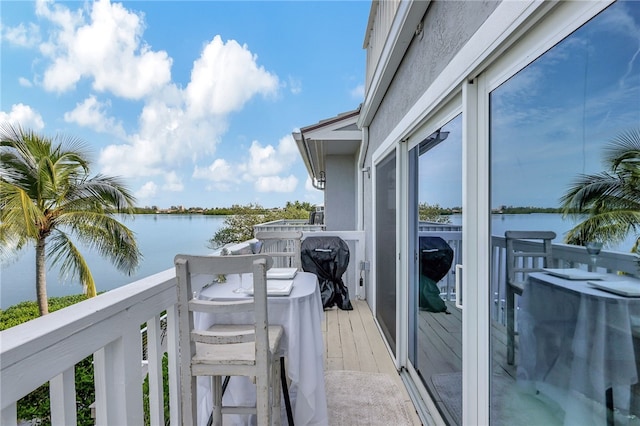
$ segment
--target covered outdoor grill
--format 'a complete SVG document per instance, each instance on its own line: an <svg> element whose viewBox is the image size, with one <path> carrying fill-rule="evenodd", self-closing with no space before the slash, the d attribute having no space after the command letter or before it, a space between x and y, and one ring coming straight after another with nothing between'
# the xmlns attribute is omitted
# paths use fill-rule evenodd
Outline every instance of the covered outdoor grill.
<svg viewBox="0 0 640 426"><path fill-rule="evenodd" d="M440 290L437 284L450 270L454 255L453 250L445 240L439 237L419 237L419 244L420 261L419 268L419 309L433 312L447 312L447 307L440 295Z"/></svg>
<svg viewBox="0 0 640 426"><path fill-rule="evenodd" d="M303 271L314 273L318 278L323 305L324 310L336 305L343 310L352 310L353 308L349 298L348 289L344 283L342 277L348 267L350 255L349 249L347 243L339 237L315 237L309 236L303 240L301 248L301 260Z"/></svg>

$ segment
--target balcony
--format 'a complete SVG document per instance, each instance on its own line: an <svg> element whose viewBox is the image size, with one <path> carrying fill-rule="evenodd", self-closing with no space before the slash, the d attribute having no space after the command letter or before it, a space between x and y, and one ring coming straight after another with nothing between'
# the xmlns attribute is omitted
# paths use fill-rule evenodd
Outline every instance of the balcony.
<svg viewBox="0 0 640 426"><path fill-rule="evenodd" d="M177 335L176 284L174 269L169 269L75 305L4 331L0 335L1 425L17 425L16 401L45 383L50 382L51 396L51 415L53 424L76 424L76 401L74 377L74 365L89 355L94 355L96 400L95 405L96 424L104 425L123 424L143 424L142 372L149 371L151 424L165 424L161 360L165 350L169 357L169 400L172 425L181 423L177 417L179 402L177 357L179 352ZM350 312L334 310L325 312L325 370L351 369L360 371L392 373L403 391L405 403L412 408L411 403L401 384L366 301L354 300L355 310ZM493 288L496 302L492 312L497 324L503 324L504 273L504 238L493 236ZM345 281L351 287L355 286L361 264L364 260L365 237L360 231L332 232L308 230L314 233L339 236L347 241L352 252L352 266ZM637 272L637 257L631 254L603 251L598 259L599 267L610 271ZM585 248L556 243L553 248L557 266L586 267ZM456 257L460 252L461 231L457 230L441 230L425 227L420 232L425 235L439 235L457 246ZM443 293L453 296L446 277L441 284ZM414 424L421 424L415 415ZM359 298L365 295L354 291ZM454 262L463 262L459 256ZM144 324L146 332L140 333Z"/></svg>

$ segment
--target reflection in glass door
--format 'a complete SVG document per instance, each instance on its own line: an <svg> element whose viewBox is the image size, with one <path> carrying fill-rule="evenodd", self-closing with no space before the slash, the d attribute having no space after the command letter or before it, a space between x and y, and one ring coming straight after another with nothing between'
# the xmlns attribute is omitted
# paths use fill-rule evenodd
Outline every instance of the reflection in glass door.
<svg viewBox="0 0 640 426"><path fill-rule="evenodd" d="M455 264L462 264L462 129L462 115L457 116L443 127L428 136L409 152L409 195L413 218L410 228L410 243L414 248L413 262L410 266L409 313L409 360L449 425L462 425L462 312L455 304Z"/></svg>
<svg viewBox="0 0 640 426"><path fill-rule="evenodd" d="M492 226L491 297L492 328L491 424L523 424L533 422L546 425L639 424L640 406L638 335L633 332L635 317L632 299L620 299L605 292L599 292L583 281L554 280L543 274L519 278L525 283L516 301L515 357L511 361L507 356L504 304L507 285L505 275L505 230L554 231L558 237L552 246L553 267L572 266L588 271L590 259L583 244L595 235L602 236L621 224L614 217L630 207L623 199L635 193L637 207L638 186L608 163L620 138L640 142L640 68L638 64L638 38L640 34L640 2L619 2L613 4L509 79L490 92L490 149ZM630 244L608 253L612 263L600 266L600 273L613 272L612 279L619 279L622 253L632 249ZM600 198L592 206L588 201L607 183L616 197ZM593 207L582 211L580 217L559 214L563 208L579 209L581 204ZM575 195L582 203L567 204L568 196L576 186L584 189ZM578 223L595 218L598 224L576 231ZM635 159L624 165L625 170L638 169L639 162ZM520 250L534 252L534 242L528 240ZM625 242L609 238L605 243L613 245ZM632 192L614 190L618 188L635 188ZM638 157L635 147L627 154Z"/></svg>
<svg viewBox="0 0 640 426"><path fill-rule="evenodd" d="M397 256L396 243L396 155L395 150L376 165L376 208L376 288L376 317L390 347L394 354L396 353L396 261Z"/></svg>

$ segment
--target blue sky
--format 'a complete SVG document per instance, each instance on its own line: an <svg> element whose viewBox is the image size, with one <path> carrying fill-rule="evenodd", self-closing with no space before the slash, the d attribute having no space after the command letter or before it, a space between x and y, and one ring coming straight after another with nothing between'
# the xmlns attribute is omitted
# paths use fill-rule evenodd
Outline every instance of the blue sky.
<svg viewBox="0 0 640 426"><path fill-rule="evenodd" d="M357 107L363 100L365 52L362 48L370 5L369 1L258 1L142 1L98 2L1 1L1 71L0 122L10 121L48 136L65 135L83 138L92 148L94 172L121 176L136 196L138 205L220 207L235 204L257 203L267 207L283 206L288 200L322 203L322 193L312 188L290 132Z"/></svg>

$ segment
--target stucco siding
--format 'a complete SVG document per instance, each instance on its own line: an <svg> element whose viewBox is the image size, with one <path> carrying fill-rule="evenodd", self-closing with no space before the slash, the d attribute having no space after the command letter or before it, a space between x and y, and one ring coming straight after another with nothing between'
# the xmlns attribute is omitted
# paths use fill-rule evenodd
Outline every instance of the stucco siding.
<svg viewBox="0 0 640 426"><path fill-rule="evenodd" d="M335 231L352 230L356 229L356 182L354 170L356 163L356 158L352 155L330 155L325 158L326 172L325 209L325 225L327 231Z"/></svg>
<svg viewBox="0 0 640 426"><path fill-rule="evenodd" d="M432 1L423 19L423 32L414 36L377 111L368 129L369 143L364 165L372 165L372 155L383 143L389 134L397 125L453 58L497 7L501 1ZM373 208L364 208L363 221L367 241L373 242ZM373 206L372 185L374 180L364 178L363 197L364 206ZM366 298L373 301L373 285L370 271L367 275ZM367 244L366 259L374 259L373 244Z"/></svg>
<svg viewBox="0 0 640 426"><path fill-rule="evenodd" d="M435 80L449 62L471 37L499 4L499 1L434 1L430 5L424 18L423 32L414 37L399 67L369 128L369 132L372 152L384 141L386 137L423 93Z"/></svg>

